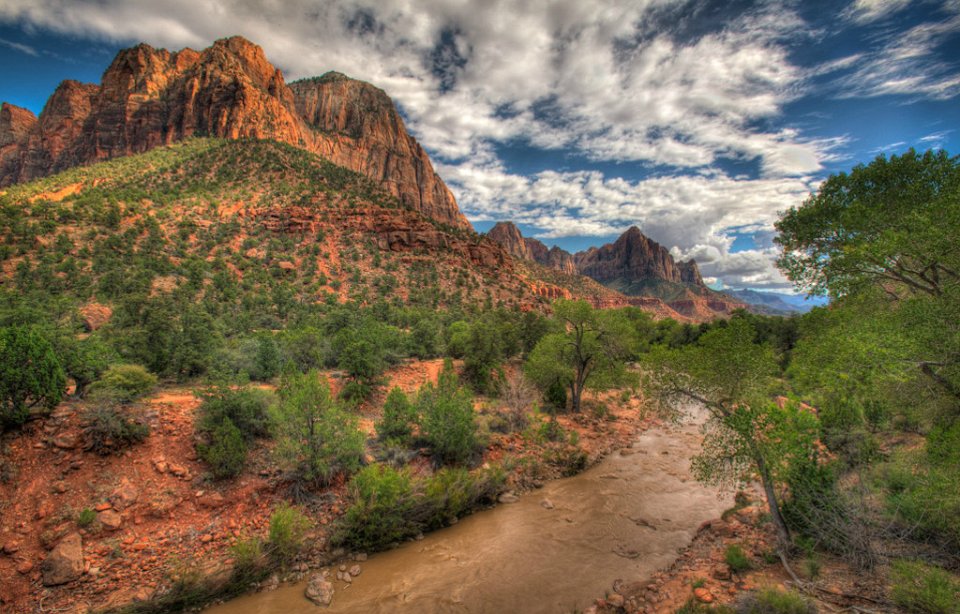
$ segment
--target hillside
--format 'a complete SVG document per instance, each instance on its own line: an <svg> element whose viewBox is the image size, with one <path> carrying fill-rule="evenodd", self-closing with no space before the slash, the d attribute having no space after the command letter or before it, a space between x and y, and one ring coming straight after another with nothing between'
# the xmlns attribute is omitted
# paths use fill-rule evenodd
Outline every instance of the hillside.
<svg viewBox="0 0 960 614"><path fill-rule="evenodd" d="M363 304L385 299L423 306L486 304L530 309L565 293L519 269L500 247L468 230L451 228L413 211L368 179L303 150L273 141L196 139L148 153L72 170L43 180L12 187L0 195L0 214L5 231L1 285L27 293L35 290L67 297L79 302L95 299L106 302L135 293L189 292L208 299L243 304L251 299L243 293L255 292L259 306L256 316L265 323L282 321L286 303L354 300Z"/></svg>

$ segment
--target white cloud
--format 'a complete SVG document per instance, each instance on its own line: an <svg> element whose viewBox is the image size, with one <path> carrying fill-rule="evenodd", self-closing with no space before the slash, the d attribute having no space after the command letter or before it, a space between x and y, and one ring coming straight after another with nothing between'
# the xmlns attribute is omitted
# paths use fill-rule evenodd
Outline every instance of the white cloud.
<svg viewBox="0 0 960 614"><path fill-rule="evenodd" d="M910 5L911 0L856 0L843 12L843 17L861 24L870 23L892 16Z"/></svg>
<svg viewBox="0 0 960 614"><path fill-rule="evenodd" d="M0 45L7 47L28 55L36 57L40 54L31 46L1 38L0 39Z"/></svg>

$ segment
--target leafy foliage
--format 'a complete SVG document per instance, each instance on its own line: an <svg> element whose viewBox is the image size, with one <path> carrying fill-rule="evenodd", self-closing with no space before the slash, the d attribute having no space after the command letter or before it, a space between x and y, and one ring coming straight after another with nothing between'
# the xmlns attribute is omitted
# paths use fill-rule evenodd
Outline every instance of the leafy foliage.
<svg viewBox="0 0 960 614"><path fill-rule="evenodd" d="M476 456L480 446L474 413L472 395L460 386L452 365L448 360L441 372L437 386L429 382L420 388L416 402L416 408L421 417L421 435L427 443L436 462L444 464L469 464Z"/></svg>
<svg viewBox="0 0 960 614"><path fill-rule="evenodd" d="M54 408L62 397L66 383L65 374L51 344L36 326L9 326L0 329L0 426L7 428L19 425L26 421L30 408L41 407L49 410Z"/></svg>

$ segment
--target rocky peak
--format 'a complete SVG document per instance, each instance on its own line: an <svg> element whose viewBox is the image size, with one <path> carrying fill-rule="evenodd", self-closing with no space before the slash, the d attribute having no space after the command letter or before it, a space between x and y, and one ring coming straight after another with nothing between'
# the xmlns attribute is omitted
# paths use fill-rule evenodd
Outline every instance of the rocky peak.
<svg viewBox="0 0 960 614"><path fill-rule="evenodd" d="M219 40L201 52L190 49L173 52L143 44L121 51L104 73L100 86L64 81L51 98L37 122L10 107L0 125L0 186L44 176L76 165L141 152L195 135L274 139L307 149L373 179L412 209L441 223L470 229L451 192L435 172L427 155L407 130L392 101L381 89L335 72L288 86L259 46L239 36Z"/></svg>
<svg viewBox="0 0 960 614"><path fill-rule="evenodd" d="M393 102L384 91L368 83L350 78L336 72L329 72L320 77L290 83L297 112L317 133L316 144L318 152L339 164L356 169L379 182L408 206L436 220L455 227L470 228L469 223L458 209L454 196L436 174L426 153L419 144L407 131L403 121Z"/></svg>
<svg viewBox="0 0 960 614"><path fill-rule="evenodd" d="M695 261L677 264L667 249L643 234L635 225L621 235L614 243L580 252L574 256L579 272L601 282L620 280L629 282L656 279L679 283L692 283L698 285L704 285Z"/></svg>
<svg viewBox="0 0 960 614"><path fill-rule="evenodd" d="M37 117L30 111L8 103L3 103L0 107L0 148L17 143L25 139L29 132L34 128L38 121Z"/></svg>
<svg viewBox="0 0 960 614"><path fill-rule="evenodd" d="M491 240L501 245L512 257L523 260L534 260L520 231L513 222L508 221L506 222L499 222L487 232L487 237Z"/></svg>
<svg viewBox="0 0 960 614"><path fill-rule="evenodd" d="M498 222L487 234L488 238L498 243L515 258L534 261L544 266L573 275L577 274L577 269L572 255L558 247L547 248L545 244L536 239L523 237L520 231L513 222Z"/></svg>

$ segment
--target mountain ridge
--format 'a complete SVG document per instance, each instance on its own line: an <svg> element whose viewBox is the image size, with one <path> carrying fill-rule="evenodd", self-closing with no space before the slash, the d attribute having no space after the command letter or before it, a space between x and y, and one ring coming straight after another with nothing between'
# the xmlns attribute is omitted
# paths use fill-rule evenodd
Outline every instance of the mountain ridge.
<svg viewBox="0 0 960 614"><path fill-rule="evenodd" d="M426 152L407 131L392 101L383 91L367 83L346 77L315 80L292 88L285 83L282 72L269 63L261 47L237 36L219 40L200 52L187 48L174 53L142 44L120 51L105 72L99 85L65 81L56 88L39 116L4 102L0 114L0 186L11 185L81 165L146 151L194 136L273 139L300 147L373 179L408 206L437 221L458 228L471 228L450 190L436 174ZM342 110L366 106L377 100L380 116L368 118L372 129L358 129L358 117ZM299 110L312 110L312 116L304 117Z"/></svg>

